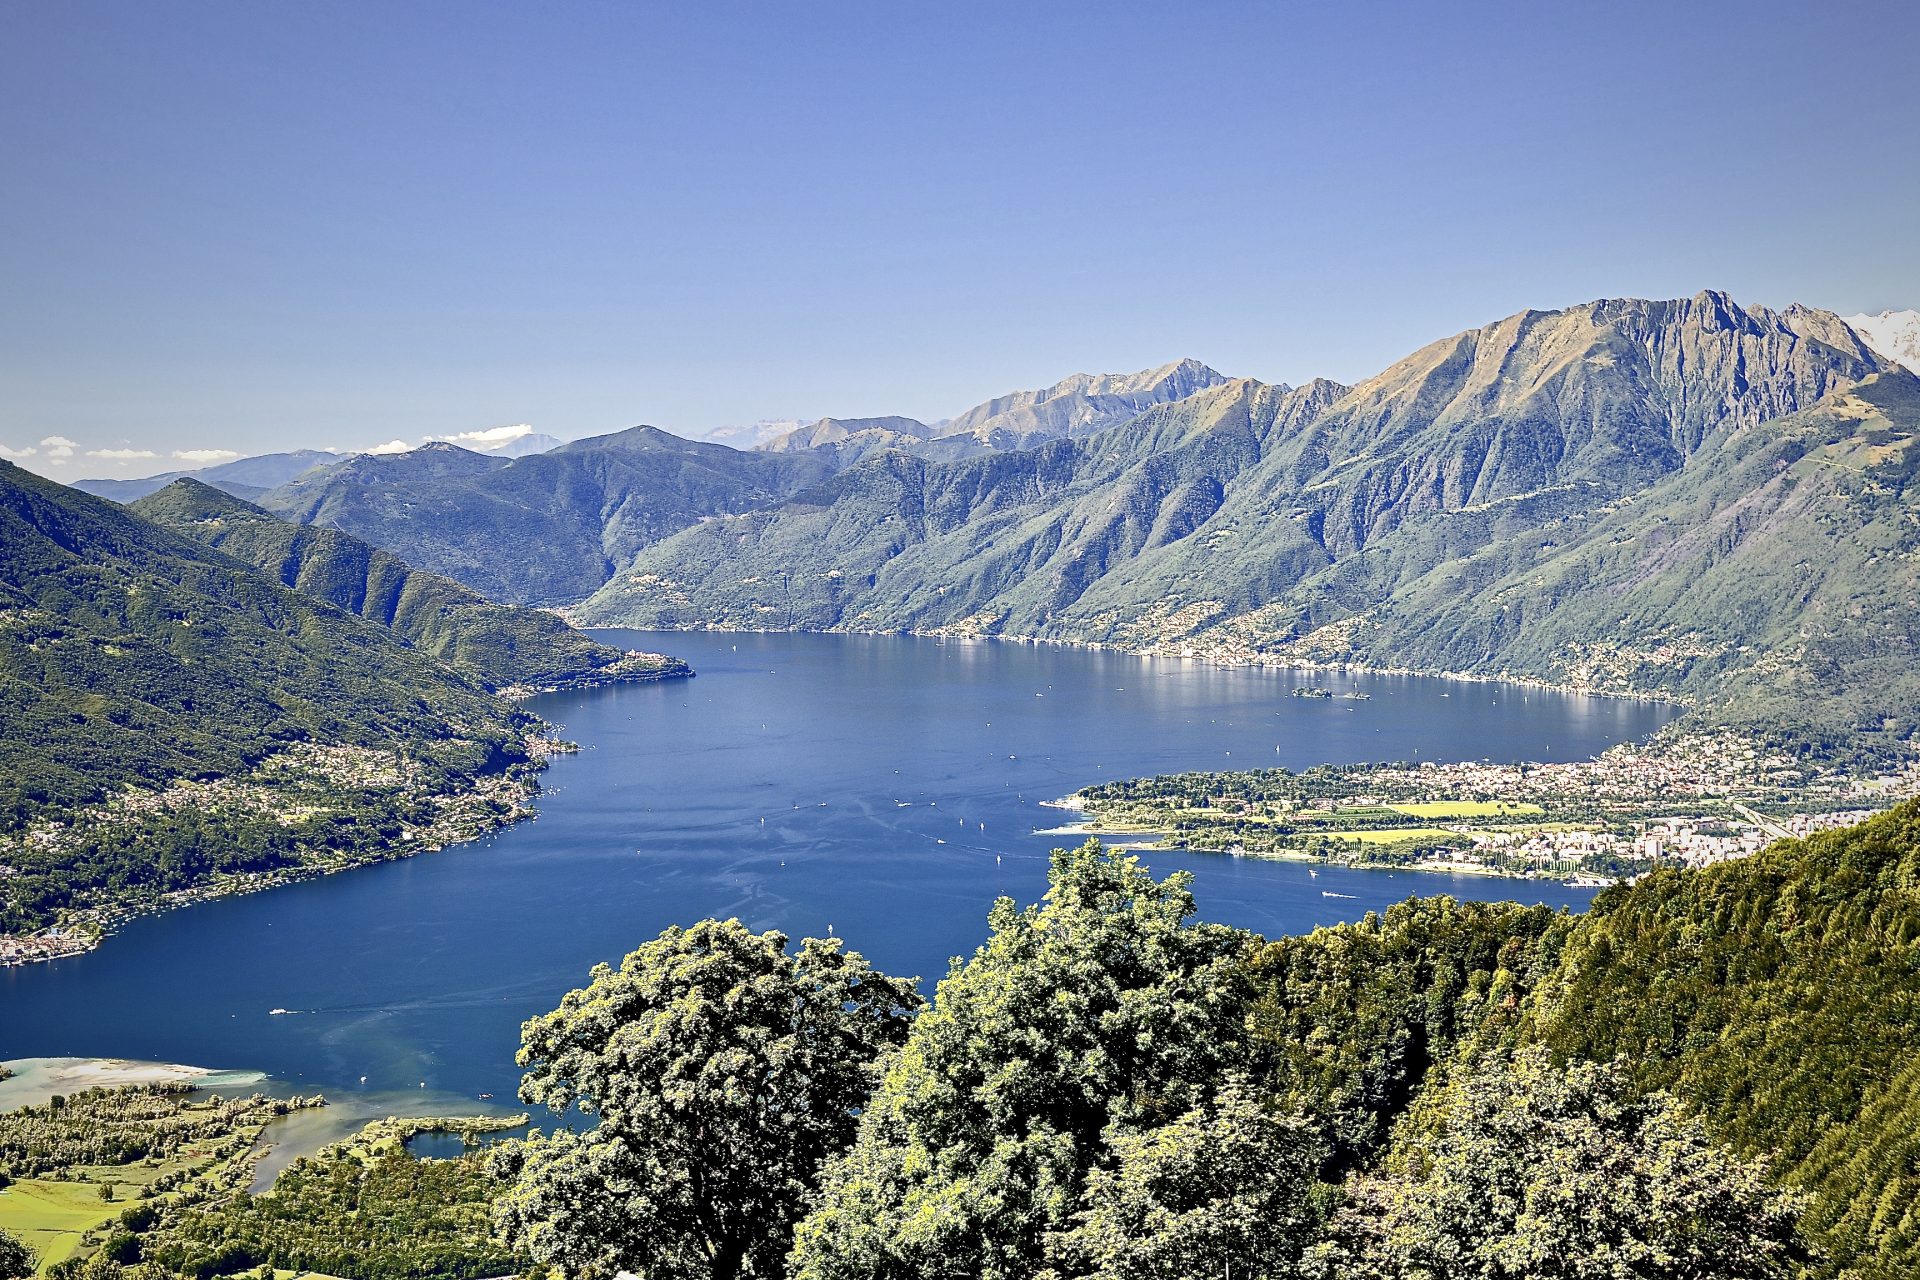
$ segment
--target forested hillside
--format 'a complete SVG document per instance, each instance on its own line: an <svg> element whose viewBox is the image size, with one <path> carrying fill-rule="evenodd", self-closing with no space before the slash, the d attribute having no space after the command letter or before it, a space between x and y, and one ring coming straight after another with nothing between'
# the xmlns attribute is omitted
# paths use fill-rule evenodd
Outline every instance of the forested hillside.
<svg viewBox="0 0 1920 1280"><path fill-rule="evenodd" d="M1920 1070L1920 803L1911 802L1860 826L1776 845L1760 855L1696 872L1659 872L1632 886L1609 889L1571 929L1525 1011L1520 1036L1570 1057L1625 1060L1638 1085L1674 1092L1703 1114L1714 1134L1737 1150L1765 1159L1778 1179L1811 1195L1806 1225L1829 1256L1823 1273L1886 1280L1920 1273Z"/></svg>
<svg viewBox="0 0 1920 1280"><path fill-rule="evenodd" d="M388 749L401 743L415 758L451 772L491 768L515 754L529 719L374 625L262 577L250 567L107 502L57 485L10 465L0 466L0 600L4 600L3 662L6 713L0 720L6 794L0 812L16 823L45 805L68 806L95 800L128 781L148 785L240 771L294 742L340 743Z"/></svg>
<svg viewBox="0 0 1920 1280"><path fill-rule="evenodd" d="M525 767L533 719L379 626L267 579L251 567L116 505L0 464L0 865L0 933L42 926L71 910L143 902L204 884L218 874L280 870L316 859L366 856L409 838L423 842L497 821L510 806L482 797L482 780L501 781ZM455 796L472 797L473 810L446 807Z"/></svg>
<svg viewBox="0 0 1920 1280"><path fill-rule="evenodd" d="M416 648L474 676L490 689L573 687L684 674L691 670L678 660L651 654L630 654L590 639L547 611L495 604L449 579L414 569L394 556L333 528L296 525L193 479L181 479L130 506L138 514L246 562L299 592L389 628Z"/></svg>

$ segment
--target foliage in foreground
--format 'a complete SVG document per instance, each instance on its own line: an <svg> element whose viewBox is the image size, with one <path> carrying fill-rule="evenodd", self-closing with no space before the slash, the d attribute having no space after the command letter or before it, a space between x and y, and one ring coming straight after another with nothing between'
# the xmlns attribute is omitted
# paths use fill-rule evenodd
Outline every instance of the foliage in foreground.
<svg viewBox="0 0 1920 1280"><path fill-rule="evenodd" d="M1899 1280L1920 1272L1920 1096L1913 1062L1920 1045L1920 800L1853 827L1780 843L1752 858L1691 872L1660 872L1630 887L1608 890L1576 925L1527 1012L1525 1035L1565 1057L1627 1060L1641 1089L1667 1089L1700 1112L1714 1136L1744 1154L1767 1160L1777 1179L1811 1196L1804 1224L1829 1257L1822 1273L1869 1280Z"/></svg>
<svg viewBox="0 0 1920 1280"><path fill-rule="evenodd" d="M0 1229L0 1280L19 1280L34 1273L38 1261L37 1257L29 1247L5 1231Z"/></svg>
<svg viewBox="0 0 1920 1280"><path fill-rule="evenodd" d="M1047 902L1021 911L1005 898L992 908L990 940L940 984L933 1009L921 1017L862 1117L858 1142L826 1175L820 1206L798 1230L794 1271L805 1280L847 1276L1031 1276L1048 1265L1052 1237L1073 1230L1091 1170L1107 1162L1114 1137L1156 1129L1210 1103L1227 1075L1244 1060L1239 1026L1249 990L1241 961L1247 940L1238 930L1190 921L1195 907L1184 875L1156 883L1135 859L1119 857L1093 843L1055 854Z"/></svg>
<svg viewBox="0 0 1920 1280"><path fill-rule="evenodd" d="M1767 1280L1806 1260L1793 1229L1799 1198L1767 1187L1760 1165L1739 1160L1711 1143L1701 1122L1664 1093L1639 1094L1616 1065L1578 1062L1557 1068L1546 1050L1535 1047L1462 1069L1409 1116L1384 1174L1354 1177L1307 1272L1334 1280L1492 1280L1612 1280L1625 1276L1713 1277L1717 1280Z"/></svg>
<svg viewBox="0 0 1920 1280"><path fill-rule="evenodd" d="M875 1079L875 1060L901 1043L919 1000L911 981L885 977L835 941L807 940L790 956L783 934L752 934L736 921L706 921L685 930L673 928L628 957L618 970L598 965L588 988L568 994L560 1009L523 1025L521 1098L564 1114L576 1107L598 1122L584 1133L561 1131L500 1149L494 1167L516 1182L495 1208L503 1235L533 1257L570 1275L603 1276L625 1269L648 1275L779 1276L790 1233L823 1159L845 1146Z"/></svg>
<svg viewBox="0 0 1920 1280"><path fill-rule="evenodd" d="M499 1209L507 1232L568 1275L599 1280L625 1268L650 1279L793 1275L798 1280L1146 1280L1232 1272L1251 1280L1550 1276L1680 1276L1787 1277L1806 1255L1795 1232L1796 1202L1768 1185L1763 1164L1727 1152L1681 1101L1644 1089L1622 1068L1517 1047L1524 1007L1580 923L1542 910L1433 900L1270 946L1241 931L1198 922L1186 879L1154 880L1136 860L1093 844L1058 853L1044 904L995 904L990 940L942 981L933 1007L912 1022L874 1089L838 1093L837 1130L808 1129L810 1160L758 1177L806 1108L751 1105L785 1053L768 1055L762 991L782 992L784 1029L807 1004L791 988L792 958L733 923L671 932L526 1029L527 1097L565 1108L584 1099L611 1120L605 1136L540 1138L495 1157L518 1184ZM729 1245L745 1221L759 1232L749 1245ZM713 1204L677 1197L718 1187ZM811 1211L792 1220L811 1186Z"/></svg>
<svg viewBox="0 0 1920 1280"><path fill-rule="evenodd" d="M1920 1072L1913 1064L1920 916L1920 801L1872 821L1701 872L1665 873L1603 895L1589 916L1435 898L1275 943L1195 920L1188 885L1093 844L1058 854L1044 904L995 904L990 940L942 981L934 1007L909 1023L912 989L817 941L788 955L784 939L712 922L664 935L525 1028L526 1097L600 1120L598 1128L501 1147L483 1179L458 1184L467 1230L489 1198L518 1254L580 1280L795 1276L796 1280L1134 1280L1232 1274L1248 1280L1790 1280L1887 1280L1916 1274ZM324 1264L383 1280L428 1266L399 1242ZM353 1212L346 1198L276 1194L287 1231ZM201 1214L204 1244L245 1243L244 1210ZM203 1259L153 1248L135 1273L207 1272ZM116 1276L110 1246L80 1280Z"/></svg>

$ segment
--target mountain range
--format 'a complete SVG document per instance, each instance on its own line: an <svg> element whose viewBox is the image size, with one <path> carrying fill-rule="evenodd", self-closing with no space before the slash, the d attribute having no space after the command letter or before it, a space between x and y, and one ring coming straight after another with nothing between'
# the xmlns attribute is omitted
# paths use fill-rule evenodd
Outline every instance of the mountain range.
<svg viewBox="0 0 1920 1280"><path fill-rule="evenodd" d="M830 450L837 464L846 467L876 453L893 450L950 460L986 453L1025 450L1056 439L1085 437L1121 424L1158 405L1180 400L1228 379L1200 362L1191 358L1132 374L1077 374L1043 389L1010 393L979 404L951 419L930 424L903 417L845 419L823 418L756 446L766 451Z"/></svg>
<svg viewBox="0 0 1920 1280"><path fill-rule="evenodd" d="M416 567L454 579L499 602L540 605L573 603L595 590L644 546L702 520L774 503L831 473L831 461L810 453L784 454L735 450L722 445L685 440L643 425L515 460L481 454L442 442L394 455L360 455L277 488L257 500L267 510L297 522L335 527L397 554Z"/></svg>
<svg viewBox="0 0 1920 1280"><path fill-rule="evenodd" d="M1252 660L1303 659L1538 679L1720 702L1759 660L1791 663L1804 688L1821 687L1809 644L1784 651L1786 634L1830 635L1811 612L1912 596L1901 463L1911 378L1835 315L1799 306L1775 312L1711 292L1670 302L1619 299L1515 316L1432 344L1352 388L1323 380L1298 388L1224 380L1098 433L949 462L898 449L865 458L774 506L693 526L653 545L569 615L585 625L903 630L966 635L1015 635ZM1845 663L1846 699L1749 698L1749 718L1790 717L1800 731L1832 739L1870 721L1882 736L1904 736L1920 703L1875 679L1902 641L1888 634ZM1706 567L1619 523L1654 511L1691 522L1723 509L1744 510L1739 560L1714 580L1741 582L1737 603L1684 587ZM1631 604L1612 609L1569 587L1517 604L1546 559L1596 538L1630 548L1608 560ZM1867 485L1894 485L1891 509L1862 526L1835 522L1837 506L1786 502L1855 448L1879 459ZM1814 457L1771 487L1759 486L1749 451L1768 439ZM1820 560L1824 586L1798 595L1761 567L1788 551ZM1822 416L1796 419L1832 397Z"/></svg>
<svg viewBox="0 0 1920 1280"><path fill-rule="evenodd" d="M319 450L297 450L242 458L229 462L194 470L173 471L132 480L86 479L75 481L72 488L121 503L128 503L156 492L179 479L190 478L242 498L254 498L309 471L338 464L341 455Z"/></svg>
<svg viewBox="0 0 1920 1280"><path fill-rule="evenodd" d="M336 466L348 459L363 455L310 449L245 457L221 464L190 470L177 470L134 479L84 479L73 482L73 488L123 503L133 502L185 477L250 500L311 471ZM564 443L556 437L522 426L474 432L444 442L481 454L510 459L545 452ZM370 452L377 457L409 452L414 446L397 441Z"/></svg>
<svg viewBox="0 0 1920 1280"><path fill-rule="evenodd" d="M1903 640L1870 624L1841 652L1838 617L1870 600L1897 611L1912 596L1902 442L1911 426L1910 374L1834 313L1795 305L1776 312L1708 290L1685 300L1610 299L1517 315L1434 342L1355 386L1319 379L1300 387L1229 378L1192 359L1129 375L1077 375L1040 390L1008 393L936 424L905 417L819 419L744 451L639 427L514 460L437 444L397 455L352 457L250 497L283 520L332 527L500 602L563 607L581 625L872 630L1031 637L1253 661L1307 660L1545 680L1611 691L1682 697L1830 742L1868 725L1887 742L1909 731L1915 699L1893 675ZM1715 552L1676 530L1741 512ZM1766 567L1788 553L1818 570L1798 577ZM1891 493L1885 511L1839 482L1858 474L1874 502ZM1791 688L1834 695L1816 700L1765 693ZM1872 457L1865 472L1832 458Z"/></svg>

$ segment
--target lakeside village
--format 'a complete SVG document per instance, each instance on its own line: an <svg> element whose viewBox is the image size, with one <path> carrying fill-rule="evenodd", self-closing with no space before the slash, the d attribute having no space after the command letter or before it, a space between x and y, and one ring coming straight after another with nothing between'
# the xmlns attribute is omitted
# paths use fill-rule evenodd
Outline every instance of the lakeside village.
<svg viewBox="0 0 1920 1280"><path fill-rule="evenodd" d="M302 841L290 856L267 866L221 871L179 888L142 888L130 894L77 896L61 910L59 922L31 932L0 933L0 968L88 952L117 927L139 916L220 897L253 892L339 870L439 850L530 815L536 774L546 758L578 749L572 744L533 734L524 744L532 765L473 779L467 788L450 793L432 791L418 769L389 752L353 747L298 744L271 757L246 776L176 782L159 791L131 788L64 821L39 818L12 836L0 836L0 900L14 884L29 884L32 866L69 864L89 848L126 842L138 843L183 811L219 817L235 828L253 822L292 832L335 817L362 818L367 797L378 797L383 809L419 816L392 824L390 836L363 829L349 842Z"/></svg>
<svg viewBox="0 0 1920 1280"><path fill-rule="evenodd" d="M1564 879L1587 887L1631 879L1660 866L1700 867L1752 854L1776 840L1851 825L1920 793L1920 758L1869 777L1805 762L1725 733L1678 736L1648 745L1621 745L1590 761L1548 764L1475 762L1326 766L1296 774L1285 770L1168 775L1092 786L1054 804L1083 816L1063 833L1159 837L1141 845L1438 872Z"/></svg>

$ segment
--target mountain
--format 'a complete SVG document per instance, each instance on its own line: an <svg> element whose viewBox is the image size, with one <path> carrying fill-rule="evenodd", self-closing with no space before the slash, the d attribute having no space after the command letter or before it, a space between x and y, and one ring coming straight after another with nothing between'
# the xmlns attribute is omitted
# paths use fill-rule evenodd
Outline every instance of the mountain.
<svg viewBox="0 0 1920 1280"><path fill-rule="evenodd" d="M0 464L0 863L0 934L40 928L71 910L159 903L223 875L255 875L378 855L419 832L472 833L512 812L487 791L526 767L533 719L377 625L281 585L239 561L115 504Z"/></svg>
<svg viewBox="0 0 1920 1280"><path fill-rule="evenodd" d="M115 505L5 464L0 466L0 598L7 626L0 633L0 684L7 714L0 718L0 775L6 786L0 815L89 801L122 782L158 783L243 769L290 742L306 740L389 747L400 740L448 768L482 768L515 748L527 719L464 677L398 641L386 629L282 586L236 560Z"/></svg>
<svg viewBox="0 0 1920 1280"><path fill-rule="evenodd" d="M1156 405L1176 401L1228 380L1197 360L1187 359L1133 374L1075 374L1047 388L1011 393L980 404L942 423L930 425L907 417L824 419L793 429L756 447L781 453L805 449L827 449L840 466L849 466L877 452L895 449L944 460L1030 448L1054 439L1083 437L1127 421Z"/></svg>
<svg viewBox="0 0 1920 1280"><path fill-rule="evenodd" d="M251 565L288 587L388 628L415 648L468 673L490 690L515 686L572 687L689 673L684 663L657 655L629 654L590 639L546 611L494 604L452 580L414 569L401 560L339 530L288 523L251 504L188 477L132 504L135 513Z"/></svg>
<svg viewBox="0 0 1920 1280"><path fill-rule="evenodd" d="M188 477L244 498L256 497L311 470L340 463L342 455L316 450L300 450L249 457L196 470L173 471L135 480L79 480L72 485L75 489L126 504L155 492L177 480Z"/></svg>
<svg viewBox="0 0 1920 1280"><path fill-rule="evenodd" d="M1846 322L1861 335L1874 350L1887 359L1901 364L1911 371L1920 372L1920 311L1911 310L1897 311L1889 309L1875 315L1862 314L1846 317Z"/></svg>
<svg viewBox="0 0 1920 1280"><path fill-rule="evenodd" d="M560 438L545 433L534 432L511 439L505 443L485 450L498 456L518 458L545 452L558 447L564 443Z"/></svg>
<svg viewBox="0 0 1920 1280"><path fill-rule="evenodd" d="M893 450L921 452L934 435L934 429L914 419L902 417L878 417L855 419L825 418L789 431L757 446L760 451L780 453L811 451L832 461L836 468L848 467L873 454Z"/></svg>
<svg viewBox="0 0 1920 1280"><path fill-rule="evenodd" d="M455 580L493 600L516 604L563 605L585 599L648 545L698 523L774 505L878 454L906 450L943 459L1003 451L1013 440L1077 436L1134 416L1143 407L1222 383L1219 374L1192 360L1131 375L1076 375L1049 388L1000 397L939 428L907 418L825 419L790 430L750 451L682 439L649 426L575 442L515 460L441 440L404 452L356 455L263 492L239 494L287 520L340 529L421 569Z"/></svg>
<svg viewBox="0 0 1920 1280"><path fill-rule="evenodd" d="M1213 385L1092 436L949 463L891 454L872 458L767 510L705 523L651 546L572 615L598 625L779 626L1026 635L1245 656L1295 652L1310 634L1322 647L1440 567L1498 548L1538 548L1544 528L1605 511L1684 471L1709 442L1781 417L1892 368L1830 312L1742 308L1722 293L1672 301L1604 300L1553 312L1530 311L1432 344L1352 389L1323 381L1295 390L1242 380ZM1421 614L1409 611L1408 637L1367 648L1374 663L1479 670L1498 655L1437 654L1413 643Z"/></svg>
<svg viewBox="0 0 1920 1280"><path fill-rule="evenodd" d="M396 455L358 455L323 473L300 478L257 499L267 511L298 522L339 528L420 568L453 579L498 602L535 605L572 603L589 594L646 545L697 522L770 504L832 473L832 461L804 451L790 454L751 452L683 439L643 425L518 459L479 454L442 441Z"/></svg>
<svg viewBox="0 0 1920 1280"><path fill-rule="evenodd" d="M1076 374L1049 387L997 397L960 414L941 425L936 436L943 440L967 438L982 446L1000 450L1027 448L1051 439L1084 437L1126 421L1155 406L1186 398L1199 391L1228 381L1222 374L1191 358L1132 374Z"/></svg>
<svg viewBox="0 0 1920 1280"><path fill-rule="evenodd" d="M645 624L900 629L961 625L1000 633L1032 633L1106 574L1188 536L1219 505L1226 486L1259 461L1272 438L1300 429L1346 389L1323 381L1295 391L1242 381L1214 387L1101 435L946 463L897 452L874 457L765 511L703 523L643 552L607 586L571 612L582 620L643 619Z"/></svg>
<svg viewBox="0 0 1920 1280"><path fill-rule="evenodd" d="M1465 555L1433 560L1423 573L1409 562L1390 594L1318 630L1290 639L1287 616L1235 618L1221 628L1237 645L1317 660L1529 677L1622 692L1660 693L1698 701L1717 722L1762 738L1782 735L1837 750L1882 747L1899 751L1920 725L1920 379L1898 368L1833 393L1798 413L1756 424L1723 426L1703 441L1686 467L1624 499L1545 521ZM1358 590L1365 572L1355 569L1347 585Z"/></svg>

